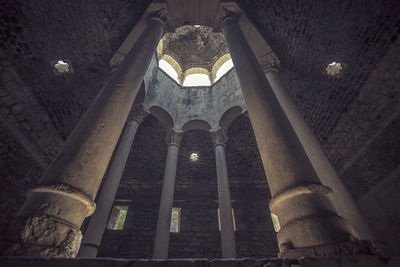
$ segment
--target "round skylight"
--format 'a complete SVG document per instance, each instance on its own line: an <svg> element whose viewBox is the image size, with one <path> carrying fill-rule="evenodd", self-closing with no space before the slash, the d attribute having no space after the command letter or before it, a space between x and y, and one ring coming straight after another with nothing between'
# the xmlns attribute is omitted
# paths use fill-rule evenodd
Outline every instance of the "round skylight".
<svg viewBox="0 0 400 267"><path fill-rule="evenodd" d="M54 67L57 71L61 73L68 72L70 71L69 66L69 64L61 60L59 60L54 66Z"/></svg>
<svg viewBox="0 0 400 267"><path fill-rule="evenodd" d="M334 76L339 75L343 68L341 64L342 63L335 62L333 62L327 65L329 66L326 67L326 71L328 75Z"/></svg>
<svg viewBox="0 0 400 267"><path fill-rule="evenodd" d="M199 158L198 154L196 153L192 153L189 158L190 160L190 161L194 162L198 160Z"/></svg>

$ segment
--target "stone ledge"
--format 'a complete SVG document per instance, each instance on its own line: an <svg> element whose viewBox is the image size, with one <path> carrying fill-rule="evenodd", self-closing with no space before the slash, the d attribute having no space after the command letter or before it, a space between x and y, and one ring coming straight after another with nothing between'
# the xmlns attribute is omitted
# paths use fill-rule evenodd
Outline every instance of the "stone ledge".
<svg viewBox="0 0 400 267"><path fill-rule="evenodd" d="M384 258L376 256L348 256L344 257L326 257L304 258L297 260L267 259L240 259L228 260L216 259L212 260L204 259L181 259L159 260L133 259L122 259L100 258L93 259L83 258L76 258L72 259L62 258L40 258L18 257L4 257L0 258L0 266L7 267L17 267L22 266L37 267L51 267L55 266L60 267L126 267L156 267L160 266L165 267L183 267L187 266L194 267L245 267L249 266L254 267L318 267L322 266L327 267L345 267L349 266L353 267L400 266L400 256L394 256L390 258Z"/></svg>

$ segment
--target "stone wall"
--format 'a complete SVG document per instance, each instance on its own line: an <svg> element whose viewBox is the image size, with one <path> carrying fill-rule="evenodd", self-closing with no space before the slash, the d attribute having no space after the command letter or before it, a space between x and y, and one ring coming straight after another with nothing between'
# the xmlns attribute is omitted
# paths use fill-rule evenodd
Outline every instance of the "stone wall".
<svg viewBox="0 0 400 267"><path fill-rule="evenodd" d="M239 82L234 69L232 69L211 86L195 87L181 87L164 72L157 67L155 58L154 58L145 79L147 91L146 99L144 103L148 108L152 106L159 106L168 112L174 121L175 129L181 129L186 122L193 120L202 120L208 122L212 129L218 128L220 119L225 112L230 108L234 106L238 106L245 110L246 109Z"/></svg>
<svg viewBox="0 0 400 267"><path fill-rule="evenodd" d="M0 240L4 240L7 235L8 227L19 209L22 205L25 199L26 189L31 188L35 185L42 174L43 170L14 136L10 131L1 124L0 125L0 168L1 186L2 190L0 196Z"/></svg>
<svg viewBox="0 0 400 267"><path fill-rule="evenodd" d="M116 197L115 205L125 205L129 206L124 228L123 230L106 230L103 237L99 252L99 257L140 258L151 258L152 252L161 191L162 181L165 164L167 150L167 146L165 142L165 131L161 123L150 114L138 129L133 144L121 181Z"/></svg>
<svg viewBox="0 0 400 267"><path fill-rule="evenodd" d="M115 205L129 205L125 227L123 231L106 230L99 252L99 257L146 258L151 258L160 198L163 174L167 147L164 141L165 133L160 122L150 115L139 128L116 198ZM221 258L220 233L218 227L218 207L217 184L215 162L215 154L209 133L202 130L192 130L184 134L178 158L174 203L174 207L181 208L181 225L179 233L171 233L170 238L169 258ZM243 116L235 120L228 134L230 139L227 145L227 159L232 199L232 205L235 211L237 229L236 233L238 257L256 257L260 258L276 255L277 251L276 239L268 209L269 194L268 187L253 133L248 118ZM198 153L199 161L191 162L189 158L191 153Z"/></svg>

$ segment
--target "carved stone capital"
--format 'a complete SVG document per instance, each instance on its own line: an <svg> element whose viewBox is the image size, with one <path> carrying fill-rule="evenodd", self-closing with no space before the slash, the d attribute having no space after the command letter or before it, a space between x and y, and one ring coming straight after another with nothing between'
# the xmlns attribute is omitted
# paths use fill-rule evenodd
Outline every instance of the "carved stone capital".
<svg viewBox="0 0 400 267"><path fill-rule="evenodd" d="M180 144L182 139L182 133L179 133L171 129L167 135L166 139L165 139L168 146L174 145L179 147Z"/></svg>
<svg viewBox="0 0 400 267"><path fill-rule="evenodd" d="M228 138L225 130L221 128L221 129L218 130L214 132L209 133L211 134L211 138L214 145L214 146L221 145L225 145L228 140Z"/></svg>
<svg viewBox="0 0 400 267"><path fill-rule="evenodd" d="M136 121L139 125L143 122L144 118L148 115L148 112L143 109L143 105L141 104L137 105L134 105L128 117L128 121Z"/></svg>
<svg viewBox="0 0 400 267"><path fill-rule="evenodd" d="M146 12L149 14L148 18L149 22L151 20L157 20L162 23L166 32L173 32L174 28L174 26L172 22L171 15L169 14L168 7L166 3L152 3Z"/></svg>

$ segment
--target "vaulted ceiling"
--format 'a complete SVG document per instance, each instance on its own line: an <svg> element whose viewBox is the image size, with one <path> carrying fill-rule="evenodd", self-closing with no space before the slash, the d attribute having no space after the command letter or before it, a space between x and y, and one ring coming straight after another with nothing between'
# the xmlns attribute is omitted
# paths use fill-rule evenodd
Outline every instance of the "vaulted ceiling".
<svg viewBox="0 0 400 267"><path fill-rule="evenodd" d="M245 14L272 48L281 61L280 70L282 79L301 112L323 145L328 155L356 198L362 196L378 183L399 164L400 139L399 118L400 111L399 68L399 29L398 16L400 9L397 1L351 0L343 1L277 0L238 0L237 2ZM101 88L110 73L108 62L151 1L141 0L122 0L118 1L98 0L79 1L59 0L5 0L0 3L1 112L11 120L32 143L37 143L49 163L60 147L47 154L49 138L40 137L51 135L55 143L66 139ZM49 62L60 59L70 60L75 73L55 76ZM343 74L336 78L325 75L325 67L334 60L344 64ZM2 144L4 154L13 149ZM26 164L19 159L8 164ZM21 173L16 172L8 176L24 177ZM18 89L25 88L22 94Z"/></svg>

